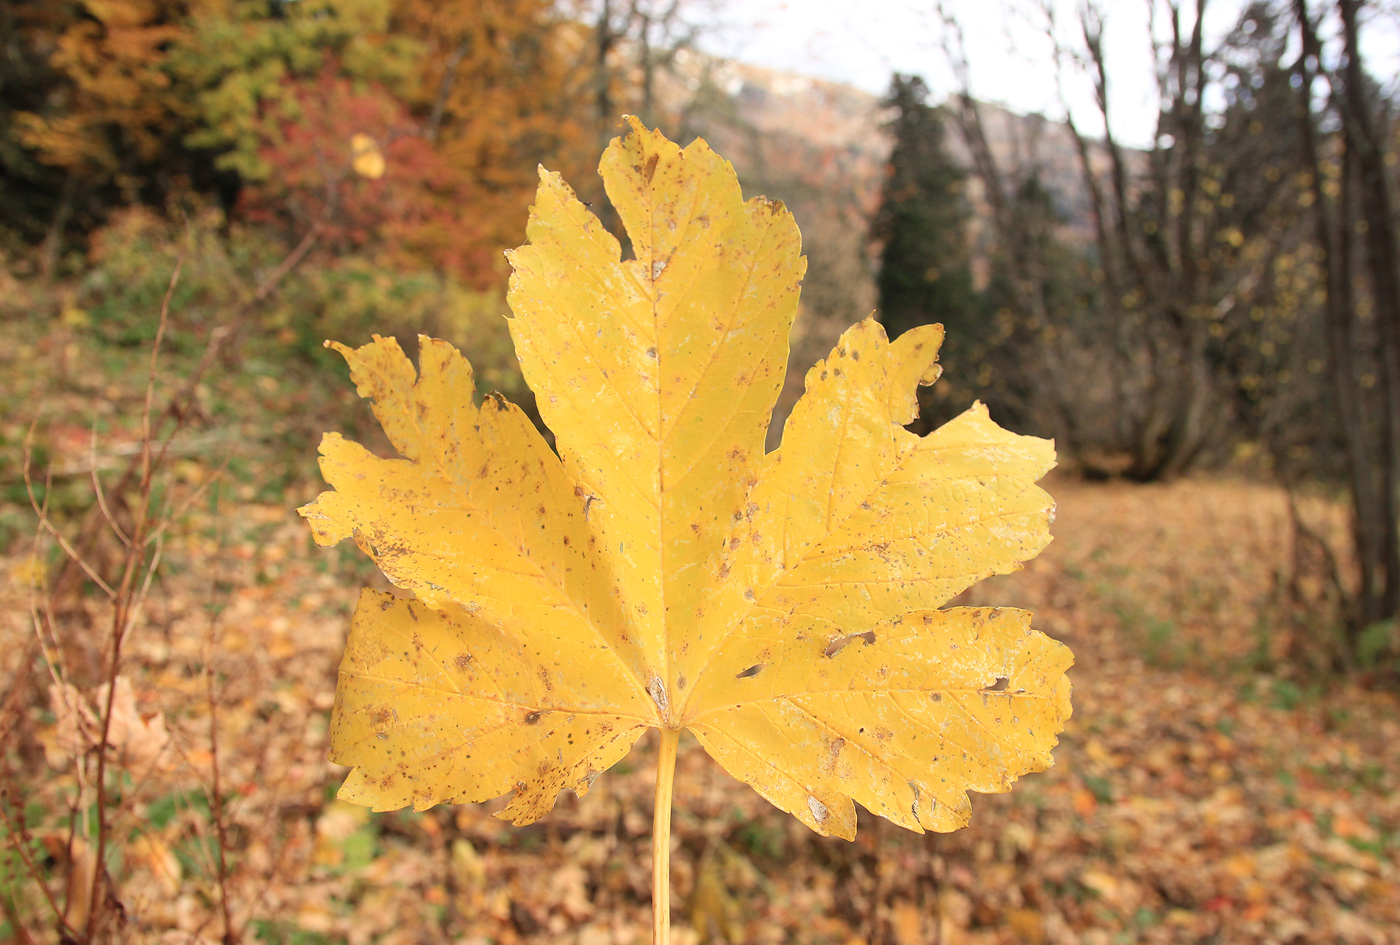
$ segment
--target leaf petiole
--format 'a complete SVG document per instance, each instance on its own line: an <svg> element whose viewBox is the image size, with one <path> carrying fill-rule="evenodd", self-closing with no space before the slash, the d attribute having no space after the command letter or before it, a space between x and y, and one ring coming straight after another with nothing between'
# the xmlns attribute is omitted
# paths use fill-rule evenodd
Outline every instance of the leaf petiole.
<svg viewBox="0 0 1400 945"><path fill-rule="evenodd" d="M653 930L653 945L669 945L670 911L670 834L672 799L679 730L661 728L660 733L652 842L653 860L652 868Z"/></svg>

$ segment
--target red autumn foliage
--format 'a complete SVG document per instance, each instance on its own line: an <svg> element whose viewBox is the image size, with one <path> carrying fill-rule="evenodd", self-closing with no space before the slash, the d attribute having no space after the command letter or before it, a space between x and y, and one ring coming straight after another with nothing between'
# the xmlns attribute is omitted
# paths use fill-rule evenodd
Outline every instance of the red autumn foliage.
<svg viewBox="0 0 1400 945"><path fill-rule="evenodd" d="M388 265L427 265L451 272L474 286L492 283L498 275L499 261L490 230L468 209L480 202L479 187L468 170L446 162L406 107L378 85L354 82L340 74L331 60L315 78L296 81L287 96L268 111L262 158L273 170L266 180L244 188L239 208L249 221L284 228L295 236L319 225L323 250L331 253L374 248ZM362 134L376 141L385 163L385 172L375 180L355 172L351 139Z"/></svg>

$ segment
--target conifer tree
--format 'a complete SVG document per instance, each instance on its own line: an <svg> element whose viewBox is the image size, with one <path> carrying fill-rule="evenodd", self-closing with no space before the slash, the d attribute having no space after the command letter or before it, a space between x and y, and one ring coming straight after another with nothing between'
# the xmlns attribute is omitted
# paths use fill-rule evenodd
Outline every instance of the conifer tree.
<svg viewBox="0 0 1400 945"><path fill-rule="evenodd" d="M976 332L976 307L970 272L966 230L970 213L964 192L965 174L947 151L943 113L927 103L928 89L921 77L896 74L884 104L895 112L888 125L894 139L881 206L872 225L872 236L882 246L878 281L880 316L891 338L919 325L941 321L947 328L950 347L967 342Z"/></svg>

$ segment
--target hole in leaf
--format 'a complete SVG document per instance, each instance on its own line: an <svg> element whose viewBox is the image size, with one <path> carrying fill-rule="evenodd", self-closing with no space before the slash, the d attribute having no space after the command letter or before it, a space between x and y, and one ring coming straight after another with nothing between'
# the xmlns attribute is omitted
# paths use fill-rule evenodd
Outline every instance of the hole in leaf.
<svg viewBox="0 0 1400 945"><path fill-rule="evenodd" d="M823 652L826 657L833 657L853 641L858 639L867 644L874 644L876 639L874 630L851 634L836 639L829 643Z"/></svg>
<svg viewBox="0 0 1400 945"><path fill-rule="evenodd" d="M1009 685L1009 679L1006 677L997 677L995 683L990 686L984 687L983 692L999 692L1006 691Z"/></svg>
<svg viewBox="0 0 1400 945"><path fill-rule="evenodd" d="M736 674L735 679L754 677L766 667L766 664L760 663L752 666Z"/></svg>

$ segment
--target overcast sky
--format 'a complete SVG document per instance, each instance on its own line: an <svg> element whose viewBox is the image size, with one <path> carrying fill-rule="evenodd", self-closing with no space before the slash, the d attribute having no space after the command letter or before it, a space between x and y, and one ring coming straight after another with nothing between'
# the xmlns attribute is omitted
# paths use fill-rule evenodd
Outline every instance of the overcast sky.
<svg viewBox="0 0 1400 945"><path fill-rule="evenodd" d="M841 81L880 95L886 91L893 71L924 75L939 101L956 86L942 47L943 34L931 0L713 0L724 24L706 35L701 44L708 52L750 63ZM945 0L945 7L964 24L974 96L1024 112L1037 111L1057 118L1060 114L1050 45L1030 13L1034 0ZM1109 109L1116 133L1127 145L1147 145L1155 131L1156 109L1145 0L1100 0L1106 12L1105 43L1113 92ZM1400 48L1393 17L1384 22L1388 29L1373 28L1368 50L1373 70L1389 79L1400 66ZM1101 132L1088 81L1071 77L1065 94L1086 132ZM1218 0L1207 7L1207 46L1230 30L1243 0ZM1066 29L1073 24L1075 0L1056 0L1057 15Z"/></svg>

